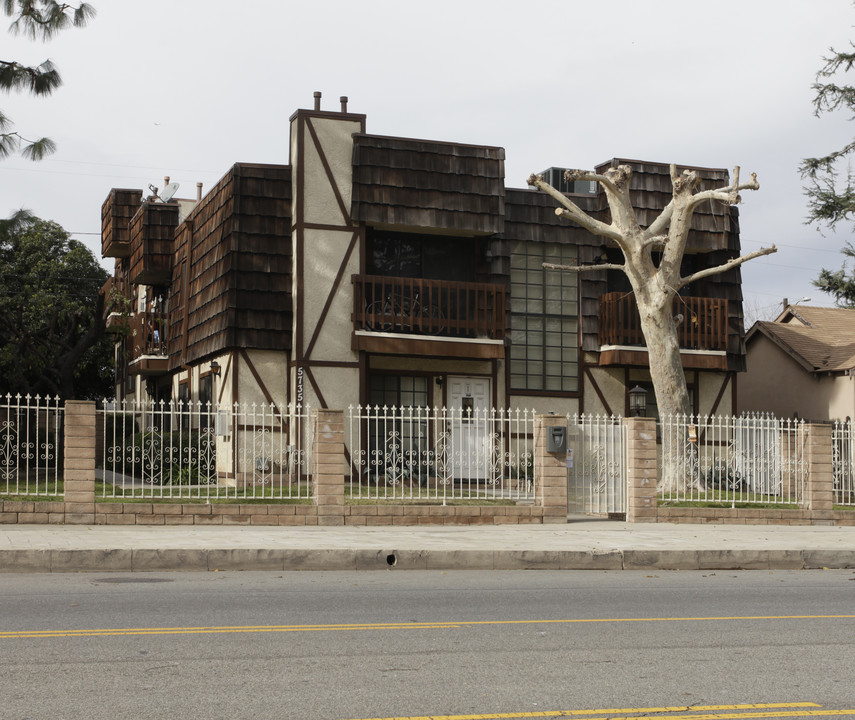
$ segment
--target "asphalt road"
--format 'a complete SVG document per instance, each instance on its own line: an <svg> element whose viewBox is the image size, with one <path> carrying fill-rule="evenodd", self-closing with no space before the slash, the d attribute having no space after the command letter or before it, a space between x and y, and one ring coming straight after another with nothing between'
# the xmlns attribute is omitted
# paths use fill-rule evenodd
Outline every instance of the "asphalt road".
<svg viewBox="0 0 855 720"><path fill-rule="evenodd" d="M702 572L460 572L278 573L11 575L0 576L0 719L247 718L332 719L464 716L468 718L559 717L559 710L578 718L634 717L725 718L770 717L855 717L855 571Z"/></svg>

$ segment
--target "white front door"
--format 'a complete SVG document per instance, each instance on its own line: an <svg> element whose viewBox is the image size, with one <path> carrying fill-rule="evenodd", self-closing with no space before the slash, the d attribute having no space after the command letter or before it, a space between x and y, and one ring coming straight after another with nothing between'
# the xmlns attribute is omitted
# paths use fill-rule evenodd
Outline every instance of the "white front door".
<svg viewBox="0 0 855 720"><path fill-rule="evenodd" d="M491 382L489 378L457 377L448 377L448 407L451 412L451 458L454 477L459 478L482 479L488 478L492 460L492 448L490 440L489 421Z"/></svg>

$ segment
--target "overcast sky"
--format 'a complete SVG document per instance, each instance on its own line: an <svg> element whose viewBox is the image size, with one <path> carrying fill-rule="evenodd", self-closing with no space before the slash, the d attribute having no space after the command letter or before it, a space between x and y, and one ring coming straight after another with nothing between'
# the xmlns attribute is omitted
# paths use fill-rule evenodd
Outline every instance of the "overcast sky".
<svg viewBox="0 0 855 720"><path fill-rule="evenodd" d="M49 98L2 96L0 106L25 136L51 136L60 146L54 157L36 164L17 158L0 161L0 216L22 207L61 224L100 255L100 206L112 187L162 187L164 174L181 184L179 197L193 197L199 180L207 191L236 162L288 163L288 118L298 108L311 108L315 89L324 92L323 109L337 109L339 95L349 96L349 111L366 114L368 133L501 146L506 149L506 186L523 188L529 173L551 166L588 168L614 157L733 169L759 175L760 191L742 193L741 222L743 251L777 243L779 252L743 266L746 308L773 316L783 297L794 301L809 295L815 305L832 305L832 299L810 286L820 269L840 267L839 248L850 232L820 233L803 223L807 211L797 170L800 158L824 154L851 141L855 128L844 115L813 118L811 84L829 47L846 48L854 35L855 9L849 0L719 0L709 3L670 0L550 1L463 0L422 2L225 0L92 0L98 16L83 30L70 30L45 45L2 34L3 59L36 64L49 57L59 66L65 85Z"/></svg>

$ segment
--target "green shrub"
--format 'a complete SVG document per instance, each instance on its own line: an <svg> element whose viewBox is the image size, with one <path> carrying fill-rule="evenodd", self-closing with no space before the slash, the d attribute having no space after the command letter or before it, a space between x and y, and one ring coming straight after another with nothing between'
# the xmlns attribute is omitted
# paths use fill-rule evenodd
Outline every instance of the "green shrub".
<svg viewBox="0 0 855 720"><path fill-rule="evenodd" d="M114 445L108 453L108 461L116 471L144 478L157 484L196 485L216 483L216 460L213 436L207 431L167 431L147 430L129 435L120 443Z"/></svg>

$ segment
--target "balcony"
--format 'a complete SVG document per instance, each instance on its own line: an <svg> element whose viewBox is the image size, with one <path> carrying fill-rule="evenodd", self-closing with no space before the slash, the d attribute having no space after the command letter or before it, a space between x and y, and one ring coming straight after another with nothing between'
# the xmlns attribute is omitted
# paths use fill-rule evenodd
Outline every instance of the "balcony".
<svg viewBox="0 0 855 720"><path fill-rule="evenodd" d="M142 190L113 189L102 205L102 256L125 258L130 255L130 236L129 225L132 218L138 210L142 201Z"/></svg>
<svg viewBox="0 0 855 720"><path fill-rule="evenodd" d="M728 313L728 301L724 299L695 297L675 297L672 310L674 317L682 316L677 329L684 367L699 369L727 369ZM601 296L599 306L599 322L600 366L625 365L636 365L645 366L649 364L635 298L632 293L612 292Z"/></svg>
<svg viewBox="0 0 855 720"><path fill-rule="evenodd" d="M167 325L165 314L144 312L135 314L128 318L129 333L127 339L127 346L129 362L128 372L133 375L162 375L168 373L169 365L165 332Z"/></svg>
<svg viewBox="0 0 855 720"><path fill-rule="evenodd" d="M354 275L353 349L390 354L419 355L437 355L476 358L504 358L505 311L505 288L501 285L368 275Z"/></svg>
<svg viewBox="0 0 855 720"><path fill-rule="evenodd" d="M171 281L173 254L173 236L178 225L179 207L176 202L168 203L146 202L141 206L132 219L129 228L130 246L129 275L131 283L148 285L167 284Z"/></svg>

